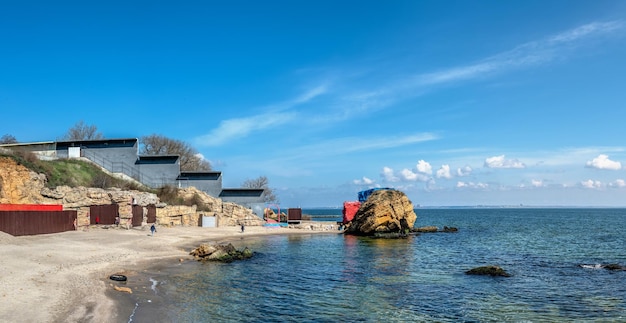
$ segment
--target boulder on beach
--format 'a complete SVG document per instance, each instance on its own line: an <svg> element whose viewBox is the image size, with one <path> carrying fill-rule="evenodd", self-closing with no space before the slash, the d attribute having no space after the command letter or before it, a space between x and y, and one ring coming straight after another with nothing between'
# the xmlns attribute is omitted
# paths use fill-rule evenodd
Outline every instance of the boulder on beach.
<svg viewBox="0 0 626 323"><path fill-rule="evenodd" d="M417 217L412 203L404 193L397 190L388 189L374 191L361 206L355 215L352 221L348 223L345 233L355 235L373 236L388 237L392 236L396 237L408 234L412 229L415 223Z"/></svg>
<svg viewBox="0 0 626 323"><path fill-rule="evenodd" d="M512 276L508 273L502 268L498 266L491 265L489 266L482 266L471 269L465 272L466 274L471 275L481 275L496 276L508 277Z"/></svg>
<svg viewBox="0 0 626 323"><path fill-rule="evenodd" d="M203 244L198 247L190 252L190 255L194 256L196 260L203 261L212 261L231 262L235 260L241 260L250 258L253 256L253 252L249 249L247 247L242 250L238 250L230 243L226 245L213 245Z"/></svg>

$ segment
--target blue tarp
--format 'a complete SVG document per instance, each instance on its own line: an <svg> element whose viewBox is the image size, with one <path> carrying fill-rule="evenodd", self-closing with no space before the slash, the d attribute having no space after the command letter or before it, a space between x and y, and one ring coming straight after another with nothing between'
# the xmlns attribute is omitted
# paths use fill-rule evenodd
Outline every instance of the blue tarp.
<svg viewBox="0 0 626 323"><path fill-rule="evenodd" d="M378 190L391 190L391 188L371 188L373 189L364 190L359 192L358 195L358 199L361 203L365 202L370 195L374 192Z"/></svg>

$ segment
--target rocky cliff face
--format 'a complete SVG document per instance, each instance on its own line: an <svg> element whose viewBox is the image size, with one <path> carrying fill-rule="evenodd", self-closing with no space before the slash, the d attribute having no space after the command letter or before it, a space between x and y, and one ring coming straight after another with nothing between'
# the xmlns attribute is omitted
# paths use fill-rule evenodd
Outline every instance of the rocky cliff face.
<svg viewBox="0 0 626 323"><path fill-rule="evenodd" d="M409 231L413 228L417 217L412 203L404 193L396 190L380 190L372 193L366 201L361 205L354 218L347 226L345 233L359 235L371 235L391 233L396 233L403 234Z"/></svg>
<svg viewBox="0 0 626 323"><path fill-rule="evenodd" d="M180 225L197 226L202 215L216 216L218 225L223 226L246 224L247 225L261 225L265 222L257 216L248 208L213 197L193 187L179 190L178 194L185 200L189 200L196 195L204 205L203 211L199 211L196 206L167 205L160 202L157 196L152 193L136 191L126 191L114 188L108 189L60 186L53 189L45 187L45 175L36 173L17 163L12 159L7 157L0 157L0 203L7 204L62 204L66 210L78 210L78 227L89 225L89 206L117 204L119 208L119 214L122 221L132 218L132 202L134 198L136 204L144 207L144 215L148 214L145 207L152 205L157 206L157 223L163 225Z"/></svg>
<svg viewBox="0 0 626 323"><path fill-rule="evenodd" d="M44 203L44 199L39 193L44 186L45 182L45 175L36 173L16 163L12 158L0 157L0 203L29 204Z"/></svg>

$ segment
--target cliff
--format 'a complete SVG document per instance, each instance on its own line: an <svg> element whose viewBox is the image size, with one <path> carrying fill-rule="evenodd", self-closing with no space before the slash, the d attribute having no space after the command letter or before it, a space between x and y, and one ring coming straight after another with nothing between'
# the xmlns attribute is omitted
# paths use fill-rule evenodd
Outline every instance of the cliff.
<svg viewBox="0 0 626 323"><path fill-rule="evenodd" d="M203 205L202 210L198 210L198 206L172 205L162 204L156 194L132 190L128 191L115 188L105 189L86 187L77 187L59 186L53 189L46 187L46 175L38 174L19 164L9 157L0 157L0 204L62 204L65 210L78 210L78 227L89 225L89 206L117 204L119 208L119 215L122 220L132 218L132 206L131 202L134 198L136 204L144 207L144 214L147 214L146 207L150 205L155 205L157 209L157 223L163 225L178 225L197 226L202 215L216 216L219 227L243 224L249 225L261 225L265 222L257 216L248 208L213 197L193 187L178 190L179 196L184 200L199 199Z"/></svg>

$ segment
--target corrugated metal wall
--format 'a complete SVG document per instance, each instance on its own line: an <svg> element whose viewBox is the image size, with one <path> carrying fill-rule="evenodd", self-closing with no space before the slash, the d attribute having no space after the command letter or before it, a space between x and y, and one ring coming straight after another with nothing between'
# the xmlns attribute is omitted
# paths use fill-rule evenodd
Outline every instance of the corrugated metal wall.
<svg viewBox="0 0 626 323"><path fill-rule="evenodd" d="M302 209L300 208L289 208L288 211L288 216L287 220L290 221L298 221L302 220Z"/></svg>
<svg viewBox="0 0 626 323"><path fill-rule="evenodd" d="M152 204L147 206L147 223L155 223L156 221L156 206Z"/></svg>
<svg viewBox="0 0 626 323"><path fill-rule="evenodd" d="M133 205L132 208L132 226L134 227L141 226L143 221L143 207L139 205Z"/></svg>
<svg viewBox="0 0 626 323"><path fill-rule="evenodd" d="M77 211L73 210L69 211L0 211L0 230L15 236L31 235L55 233L75 230L75 223L77 216Z"/></svg>
<svg viewBox="0 0 626 323"><path fill-rule="evenodd" d="M102 205L90 206L90 225L100 224L111 225L115 224L115 220L119 213L119 204L112 204L108 205ZM96 224L96 218L99 220Z"/></svg>

